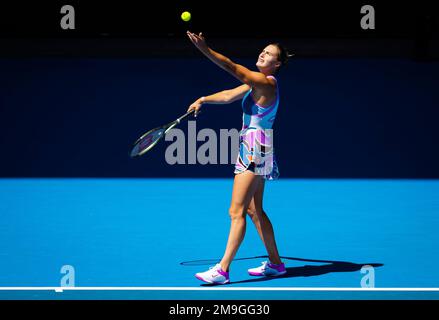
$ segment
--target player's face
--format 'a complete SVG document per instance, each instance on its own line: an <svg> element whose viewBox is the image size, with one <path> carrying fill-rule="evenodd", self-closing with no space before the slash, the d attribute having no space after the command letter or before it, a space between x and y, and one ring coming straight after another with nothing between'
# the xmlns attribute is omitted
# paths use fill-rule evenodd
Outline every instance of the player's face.
<svg viewBox="0 0 439 320"><path fill-rule="evenodd" d="M274 45L270 45L266 47L265 47L259 55L256 65L257 66L259 70L275 70L279 65L280 67L280 62L278 61L279 49Z"/></svg>

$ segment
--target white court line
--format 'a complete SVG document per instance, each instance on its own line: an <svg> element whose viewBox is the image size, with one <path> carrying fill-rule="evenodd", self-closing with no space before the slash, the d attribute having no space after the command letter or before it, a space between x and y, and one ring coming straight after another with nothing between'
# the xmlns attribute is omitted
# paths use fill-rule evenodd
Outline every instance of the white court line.
<svg viewBox="0 0 439 320"><path fill-rule="evenodd" d="M439 288L362 288L336 288L326 287L328 288L320 287L229 287L231 288L223 287L0 287L0 291L58 291L56 292L65 291L377 291L395 291L408 292L417 291L421 292L423 291L430 292L439 291Z"/></svg>

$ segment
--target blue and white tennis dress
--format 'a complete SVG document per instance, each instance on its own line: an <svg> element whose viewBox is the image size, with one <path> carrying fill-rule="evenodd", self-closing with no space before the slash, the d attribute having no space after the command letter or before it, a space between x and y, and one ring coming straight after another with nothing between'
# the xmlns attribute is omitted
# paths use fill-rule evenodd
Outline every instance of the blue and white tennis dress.
<svg viewBox="0 0 439 320"><path fill-rule="evenodd" d="M272 127L275 120L277 111L279 104L279 90L276 78L273 76L267 76L276 80L276 99L274 103L269 106L264 107L256 103L251 95L252 89L245 95L242 101L243 117L243 125L240 134L239 152L235 166L234 174L238 174L250 169L254 169L254 174L263 175L264 179L269 180L274 180L279 178L279 171L274 153L273 138L273 132Z"/></svg>

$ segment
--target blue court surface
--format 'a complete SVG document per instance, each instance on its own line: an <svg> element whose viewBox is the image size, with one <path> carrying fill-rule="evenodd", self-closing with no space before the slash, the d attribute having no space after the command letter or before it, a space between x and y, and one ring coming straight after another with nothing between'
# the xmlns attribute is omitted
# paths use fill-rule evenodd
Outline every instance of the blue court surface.
<svg viewBox="0 0 439 320"><path fill-rule="evenodd" d="M233 183L231 179L0 179L0 299L298 299L439 299L439 278L437 266L439 262L439 180L283 179L266 182L264 207L274 226L280 253L288 269L287 275L279 278L253 278L245 270L261 264L265 250L250 219L247 219L247 234L231 268L231 284L223 286L204 285L194 277L195 272L204 271L222 257L230 224L228 213ZM68 272L62 272L63 266L68 266L72 287L64 287L62 292L54 292L61 287ZM362 272L362 266L373 266Z"/></svg>

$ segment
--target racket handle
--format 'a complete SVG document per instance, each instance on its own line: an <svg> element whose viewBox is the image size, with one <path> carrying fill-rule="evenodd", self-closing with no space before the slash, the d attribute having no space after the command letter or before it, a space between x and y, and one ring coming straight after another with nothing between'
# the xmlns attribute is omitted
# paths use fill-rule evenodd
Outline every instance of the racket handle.
<svg viewBox="0 0 439 320"><path fill-rule="evenodd" d="M196 110L194 109L191 110L176 120L179 124L181 121L182 120L188 116Z"/></svg>

